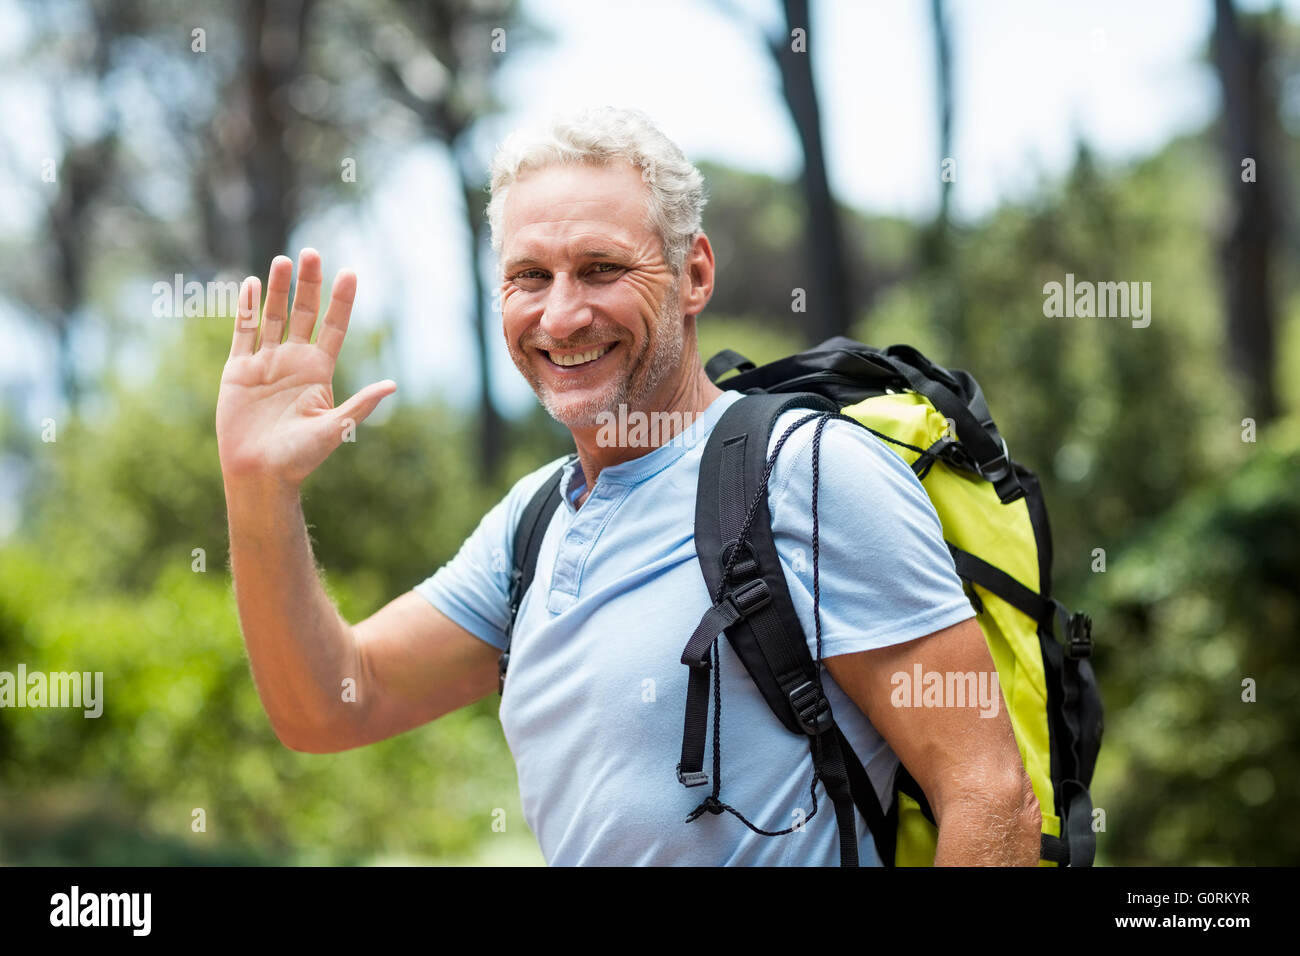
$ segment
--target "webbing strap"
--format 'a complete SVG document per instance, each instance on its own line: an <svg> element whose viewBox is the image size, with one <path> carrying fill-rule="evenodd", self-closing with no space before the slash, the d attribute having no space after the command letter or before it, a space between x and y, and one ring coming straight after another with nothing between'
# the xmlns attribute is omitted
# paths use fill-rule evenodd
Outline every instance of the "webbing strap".
<svg viewBox="0 0 1300 956"><path fill-rule="evenodd" d="M709 701L710 658L714 642L722 632L739 618L739 612L729 597L705 613L684 649L681 659L689 668L688 685L681 758L677 768L678 781L688 787L708 784L708 776L702 771L705 750L707 713Z"/></svg>
<svg viewBox="0 0 1300 956"><path fill-rule="evenodd" d="M845 753L851 750L837 727L835 733L817 735L810 738L814 766L819 767L821 779L835 808L840 847L841 867L859 867L856 818ZM818 757L819 747L821 751L820 761Z"/></svg>
<svg viewBox="0 0 1300 956"><path fill-rule="evenodd" d="M1064 839L1044 833L1041 837L1040 852L1040 859L1057 863L1063 866L1068 866L1070 861L1069 842Z"/></svg>
<svg viewBox="0 0 1300 956"><path fill-rule="evenodd" d="M853 801L866 820L882 865L886 867L895 867L897 801L892 805L888 816L883 811L876 791L864 767L838 726L834 734L845 760Z"/></svg>
<svg viewBox="0 0 1300 956"><path fill-rule="evenodd" d="M730 349L723 349L705 363L705 371L711 382L716 383L720 377L732 370L747 371L753 370L756 366L753 362L742 355Z"/></svg>
<svg viewBox="0 0 1300 956"><path fill-rule="evenodd" d="M1036 592L995 566L948 542L948 548L953 557L957 573L960 577L978 584L1026 614L1037 623L1050 625L1057 606L1048 598Z"/></svg>
<svg viewBox="0 0 1300 956"><path fill-rule="evenodd" d="M980 422L964 400L943 384L902 359L898 354L883 356L906 381L913 390L927 398L942 415L955 421L958 439L969 452L977 465L981 474L993 484L1002 503L1007 504L1024 496L1024 490L1020 484L1006 450L1005 443L997 443Z"/></svg>

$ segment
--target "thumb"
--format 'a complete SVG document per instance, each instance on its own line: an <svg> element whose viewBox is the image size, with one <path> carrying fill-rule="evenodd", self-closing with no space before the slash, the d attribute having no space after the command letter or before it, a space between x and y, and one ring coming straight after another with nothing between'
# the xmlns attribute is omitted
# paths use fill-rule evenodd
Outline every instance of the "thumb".
<svg viewBox="0 0 1300 956"><path fill-rule="evenodd" d="M348 419L358 424L366 419L383 399L396 392L396 383L391 380L386 380L366 386L334 410L336 419Z"/></svg>

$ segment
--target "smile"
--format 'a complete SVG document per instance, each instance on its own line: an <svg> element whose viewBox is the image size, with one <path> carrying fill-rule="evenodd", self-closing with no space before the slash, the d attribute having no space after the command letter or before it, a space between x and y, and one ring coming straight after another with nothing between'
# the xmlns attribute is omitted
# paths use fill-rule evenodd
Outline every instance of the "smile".
<svg viewBox="0 0 1300 956"><path fill-rule="evenodd" d="M562 368L571 368L585 366L597 361L613 349L617 343L592 348L584 352L562 353L542 350L552 364Z"/></svg>

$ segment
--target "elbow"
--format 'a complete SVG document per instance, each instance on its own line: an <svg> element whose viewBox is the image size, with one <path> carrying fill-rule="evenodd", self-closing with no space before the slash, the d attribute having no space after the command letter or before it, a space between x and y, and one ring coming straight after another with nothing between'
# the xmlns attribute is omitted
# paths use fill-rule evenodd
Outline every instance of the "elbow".
<svg viewBox="0 0 1300 956"><path fill-rule="evenodd" d="M1043 822L1040 804L1033 788L1031 779L1022 765L1019 769L1020 787L1020 795L1018 817L1019 827L1023 834L1027 844L1032 844L1035 865L1041 850L1041 839Z"/></svg>
<svg viewBox="0 0 1300 956"><path fill-rule="evenodd" d="M1022 764L1018 762L1016 766L1010 769L996 789L996 802L1001 811L998 815L1006 821L1004 830L1007 848L1014 860L1013 865L1037 866L1041 851L1042 815L1038 799L1034 791L1031 779Z"/></svg>
<svg viewBox="0 0 1300 956"><path fill-rule="evenodd" d="M1041 810L1030 779L1023 766L1018 764L949 782L935 810L940 827L941 843L947 825L951 841L944 855L945 860L963 865L1036 866L1040 858L1042 819Z"/></svg>
<svg viewBox="0 0 1300 956"><path fill-rule="evenodd" d="M295 732L273 725L272 729L281 745L292 751L300 753L326 753L317 742L299 732Z"/></svg>
<svg viewBox="0 0 1300 956"><path fill-rule="evenodd" d="M340 733L314 728L294 727L272 721L272 729L281 745L295 752L309 754L329 754L348 749L348 745Z"/></svg>

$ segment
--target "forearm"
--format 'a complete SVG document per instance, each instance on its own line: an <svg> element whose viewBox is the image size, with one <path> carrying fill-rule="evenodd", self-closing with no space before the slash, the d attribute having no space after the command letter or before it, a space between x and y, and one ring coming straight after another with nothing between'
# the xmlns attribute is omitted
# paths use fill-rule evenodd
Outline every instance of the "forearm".
<svg viewBox="0 0 1300 956"><path fill-rule="evenodd" d="M297 489L280 482L226 481L232 571L240 621L258 693L276 734L285 744L296 749L315 749L320 738L341 722L355 716L346 710L359 705L343 701L343 679L350 677L360 681L358 648L351 629L326 594L315 566Z"/></svg>
<svg viewBox="0 0 1300 956"><path fill-rule="evenodd" d="M1041 813L1027 775L1022 774L1015 785L1000 787L981 786L958 789L938 814L939 832L934 865L967 866L1036 866L1040 855Z"/></svg>

